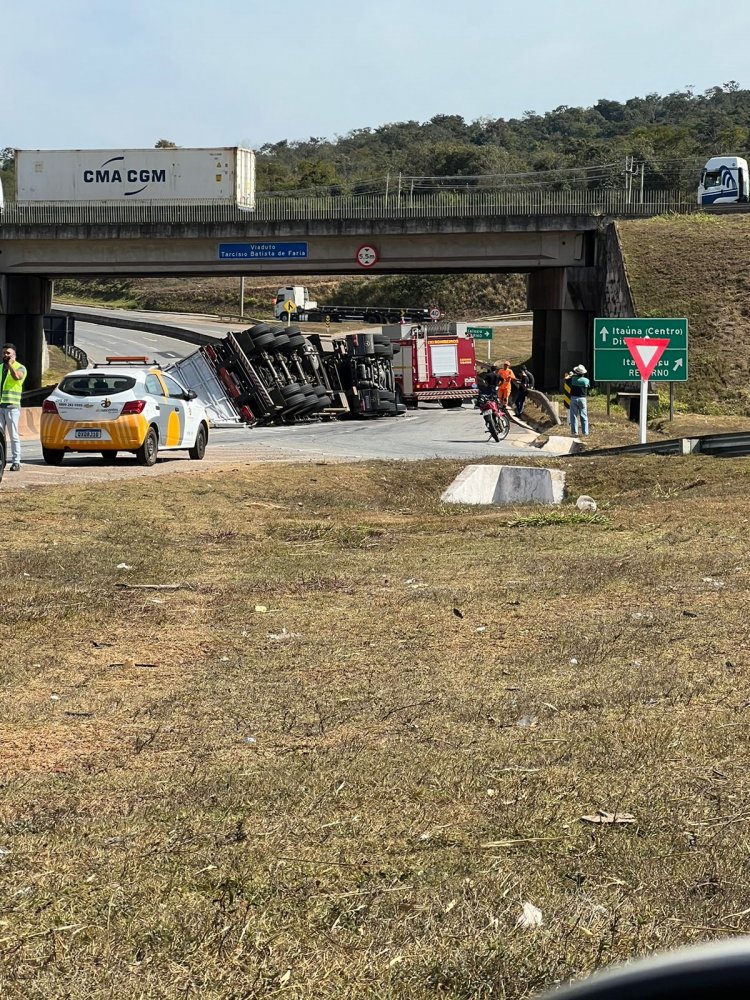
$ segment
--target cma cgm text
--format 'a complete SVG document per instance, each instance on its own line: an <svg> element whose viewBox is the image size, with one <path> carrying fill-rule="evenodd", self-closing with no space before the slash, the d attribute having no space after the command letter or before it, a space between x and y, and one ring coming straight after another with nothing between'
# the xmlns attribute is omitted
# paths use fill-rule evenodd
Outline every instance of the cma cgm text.
<svg viewBox="0 0 750 1000"><path fill-rule="evenodd" d="M96 170L84 170L83 179L85 183L121 183L125 180L129 183L152 183L166 182L166 169L140 169L131 169L124 171L116 169L98 169Z"/></svg>

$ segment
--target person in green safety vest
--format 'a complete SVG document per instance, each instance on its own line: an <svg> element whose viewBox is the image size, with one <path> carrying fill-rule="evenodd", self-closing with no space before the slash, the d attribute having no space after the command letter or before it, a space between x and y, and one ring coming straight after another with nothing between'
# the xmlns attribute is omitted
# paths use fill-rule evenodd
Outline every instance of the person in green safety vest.
<svg viewBox="0 0 750 1000"><path fill-rule="evenodd" d="M11 459L10 472L20 471L21 454L20 445L19 425L22 391L27 372L25 367L17 361L15 345L7 343L2 347L2 368L0 374L0 432L10 439L11 451Z"/></svg>

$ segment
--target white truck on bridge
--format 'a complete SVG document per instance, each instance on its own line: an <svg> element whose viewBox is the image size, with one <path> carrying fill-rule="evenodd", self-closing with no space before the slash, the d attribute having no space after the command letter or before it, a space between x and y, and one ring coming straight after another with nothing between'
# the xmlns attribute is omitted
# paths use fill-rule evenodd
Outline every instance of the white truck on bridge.
<svg viewBox="0 0 750 1000"><path fill-rule="evenodd" d="M292 321L337 322L348 320L370 323L387 324L405 322L427 322L430 315L430 309L419 307L404 307L361 305L337 305L325 306L310 298L308 289L304 286L286 286L277 290L274 302L274 318Z"/></svg>
<svg viewBox="0 0 750 1000"><path fill-rule="evenodd" d="M750 181L747 162L744 158L733 156L717 156L709 159L702 170L698 190L698 205L729 204L743 202L747 202L750 190Z"/></svg>

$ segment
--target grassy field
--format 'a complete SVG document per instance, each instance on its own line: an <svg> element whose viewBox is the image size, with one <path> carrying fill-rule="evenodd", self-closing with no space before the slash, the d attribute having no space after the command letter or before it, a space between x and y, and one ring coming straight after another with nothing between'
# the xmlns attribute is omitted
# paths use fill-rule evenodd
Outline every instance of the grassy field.
<svg viewBox="0 0 750 1000"><path fill-rule="evenodd" d="M638 315L689 317L690 382L678 388L678 398L705 413L742 413L750 416L750 217L743 215L724 217L697 214L689 216L672 216L618 223L629 276L635 297Z"/></svg>
<svg viewBox="0 0 750 1000"><path fill-rule="evenodd" d="M10 998L322 998L520 997L640 953L750 930L748 735L750 462L688 458L566 459L570 500L558 509L441 507L438 495L463 465L452 462L265 465L242 471L0 495L13 540L0 554L3 724L0 748L0 995ZM596 497L599 512L583 516L573 504L580 492ZM541 910L540 927L518 925L525 902ZM594 823L600 809L624 822Z"/></svg>

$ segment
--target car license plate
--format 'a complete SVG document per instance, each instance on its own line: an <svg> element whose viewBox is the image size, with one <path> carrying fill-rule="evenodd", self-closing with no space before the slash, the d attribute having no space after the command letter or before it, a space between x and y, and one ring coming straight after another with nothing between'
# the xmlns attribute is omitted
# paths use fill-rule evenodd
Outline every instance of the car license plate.
<svg viewBox="0 0 750 1000"><path fill-rule="evenodd" d="M75 433L76 439L101 439L101 429L77 429Z"/></svg>

